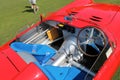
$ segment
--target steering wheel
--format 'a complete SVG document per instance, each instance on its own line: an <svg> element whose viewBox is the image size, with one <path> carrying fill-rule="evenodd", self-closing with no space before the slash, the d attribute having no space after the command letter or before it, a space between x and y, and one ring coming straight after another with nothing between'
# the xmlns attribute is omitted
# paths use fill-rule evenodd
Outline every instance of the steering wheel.
<svg viewBox="0 0 120 80"><path fill-rule="evenodd" d="M92 57L96 57L97 56L103 51L107 44L107 40L105 35L104 34L101 30L94 27L86 27L82 29L78 32L77 39L77 45L79 49L84 55Z"/></svg>

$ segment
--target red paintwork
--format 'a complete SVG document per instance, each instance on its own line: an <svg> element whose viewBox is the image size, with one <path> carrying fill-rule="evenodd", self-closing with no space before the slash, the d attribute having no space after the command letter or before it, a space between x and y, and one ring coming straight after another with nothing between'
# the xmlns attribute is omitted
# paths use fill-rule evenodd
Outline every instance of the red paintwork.
<svg viewBox="0 0 120 80"><path fill-rule="evenodd" d="M43 20L54 20L59 21L63 23L66 23L70 25L74 25L76 27L81 28L87 25L92 25L97 27L101 29L108 37L109 41L115 45L113 49L114 50L111 56L106 61L101 68L94 78L94 80L111 80L112 77L117 69L120 65L120 37L120 26L120 7L116 5L106 4L101 4L95 3L91 0L75 0L75 1L66 6L58 11L55 12L45 19ZM19 34L12 40L8 42L0 48L0 79L3 80L23 80L48 80L46 76L44 74L35 64L31 63L32 64L27 64L12 50L9 46L9 44L13 41L18 37L19 37L37 25L41 23L39 22L38 22L30 28L24 31ZM75 17L73 21L71 22L66 21L63 17L68 15L68 14L72 12L76 12L78 13ZM91 21L89 18L92 16L97 16L102 18L101 22L97 22Z"/></svg>
<svg viewBox="0 0 120 80"><path fill-rule="evenodd" d="M48 79L40 69L34 64L33 63L27 64L9 47L10 46L6 47L8 46L4 47L6 49L1 49L0 54L0 76L1 74L0 79L3 80L24 80L22 79L27 80L48 80Z"/></svg>
<svg viewBox="0 0 120 80"><path fill-rule="evenodd" d="M0 78L2 80L12 80L13 77L17 74L24 69L24 66L25 68L27 64L22 60L21 59L13 50L8 47L6 47L5 50L1 50L0 55L0 72L1 70L0 75L1 75ZM7 75L8 74L10 75Z"/></svg>
<svg viewBox="0 0 120 80"><path fill-rule="evenodd" d="M104 64L97 74L96 75L94 79L95 80L111 80L114 74L118 68L119 67L120 59L120 50L116 50ZM114 54L114 55L113 56L113 54Z"/></svg>
<svg viewBox="0 0 120 80"><path fill-rule="evenodd" d="M3 80L12 80L13 77L17 74L18 74L18 72L8 59L9 58L5 57L7 56L1 53L0 54L0 72L1 70L0 74L0 78ZM11 75L11 73L12 73L12 74ZM10 75L7 75L8 74Z"/></svg>
<svg viewBox="0 0 120 80"><path fill-rule="evenodd" d="M20 73L13 79L16 80L24 80L22 79L27 80L48 80L48 79L44 74L35 64L31 63L28 65L27 66L21 73Z"/></svg>

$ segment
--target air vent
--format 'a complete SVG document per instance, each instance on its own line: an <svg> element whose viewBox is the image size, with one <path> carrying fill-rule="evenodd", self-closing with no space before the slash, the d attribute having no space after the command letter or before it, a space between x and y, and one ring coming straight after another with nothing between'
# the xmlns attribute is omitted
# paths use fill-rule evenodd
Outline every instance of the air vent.
<svg viewBox="0 0 120 80"><path fill-rule="evenodd" d="M72 12L70 13L68 14L70 15L75 15L79 12Z"/></svg>
<svg viewBox="0 0 120 80"><path fill-rule="evenodd" d="M101 22L102 18L97 16L92 16L90 19L90 20L98 22Z"/></svg>

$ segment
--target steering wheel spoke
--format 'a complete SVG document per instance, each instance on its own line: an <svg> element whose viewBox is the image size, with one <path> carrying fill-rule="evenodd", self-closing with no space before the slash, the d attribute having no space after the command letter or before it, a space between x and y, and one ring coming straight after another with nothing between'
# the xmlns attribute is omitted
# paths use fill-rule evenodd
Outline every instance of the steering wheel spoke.
<svg viewBox="0 0 120 80"><path fill-rule="evenodd" d="M94 42L90 44L87 45L89 45L93 48L99 53L100 53L100 50Z"/></svg>
<svg viewBox="0 0 120 80"><path fill-rule="evenodd" d="M83 45L88 44L88 43L87 39L86 41L79 43L79 45Z"/></svg>
<svg viewBox="0 0 120 80"><path fill-rule="evenodd" d="M89 38L92 38L94 33L94 28L91 28L90 32L91 30Z"/></svg>

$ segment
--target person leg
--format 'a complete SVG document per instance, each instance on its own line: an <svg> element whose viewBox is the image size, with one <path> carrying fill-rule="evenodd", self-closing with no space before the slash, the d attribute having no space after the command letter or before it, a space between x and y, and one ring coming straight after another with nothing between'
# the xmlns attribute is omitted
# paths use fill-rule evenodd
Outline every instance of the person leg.
<svg viewBox="0 0 120 80"><path fill-rule="evenodd" d="M35 14L37 12L39 8L38 7L36 4L36 0L31 0L32 8Z"/></svg>

